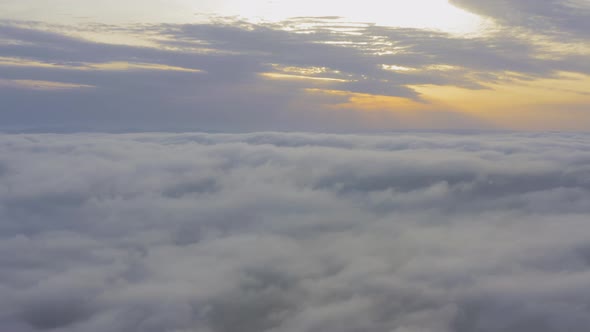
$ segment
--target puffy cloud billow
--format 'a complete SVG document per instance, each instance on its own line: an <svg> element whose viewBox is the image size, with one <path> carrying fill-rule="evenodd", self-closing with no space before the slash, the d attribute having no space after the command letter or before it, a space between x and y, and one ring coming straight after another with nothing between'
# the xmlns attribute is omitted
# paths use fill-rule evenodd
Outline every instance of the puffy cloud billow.
<svg viewBox="0 0 590 332"><path fill-rule="evenodd" d="M583 134L503 134L461 135L400 133L384 136L258 133L254 134L30 134L0 135L0 330L15 332L51 331L70 332L129 331L212 332L530 332L587 331L590 321L590 136Z"/></svg>

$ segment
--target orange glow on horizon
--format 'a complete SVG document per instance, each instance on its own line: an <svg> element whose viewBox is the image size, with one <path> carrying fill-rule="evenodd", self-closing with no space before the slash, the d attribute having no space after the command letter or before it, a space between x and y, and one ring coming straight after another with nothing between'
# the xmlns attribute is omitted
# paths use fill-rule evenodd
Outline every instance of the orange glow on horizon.
<svg viewBox="0 0 590 332"><path fill-rule="evenodd" d="M561 73L558 78L523 81L489 85L489 89L472 90L451 86L413 86L424 98L437 105L446 105L461 112L483 119L505 129L526 130L549 130L557 124L569 130L586 130L590 121L590 110L587 106L590 102L590 76L586 75L567 73Z"/></svg>
<svg viewBox="0 0 590 332"><path fill-rule="evenodd" d="M347 101L326 105L325 108L333 110L355 110L361 112L367 118L380 118L377 114L392 114L398 119L423 127L436 127L436 122L446 115L460 116L484 123L495 129L518 130L550 130L556 126L569 130L586 130L590 121L590 92L590 76L570 73L562 73L556 78L531 81L520 81L502 84L489 85L489 89L473 90L451 86L436 86L432 85L412 86L424 101L419 101L401 97L377 95L325 89L305 89L309 94L344 97Z"/></svg>

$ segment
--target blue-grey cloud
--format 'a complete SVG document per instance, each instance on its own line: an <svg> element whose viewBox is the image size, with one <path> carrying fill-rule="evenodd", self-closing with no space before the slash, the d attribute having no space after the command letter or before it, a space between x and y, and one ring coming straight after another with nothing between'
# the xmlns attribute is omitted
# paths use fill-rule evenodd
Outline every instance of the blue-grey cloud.
<svg viewBox="0 0 590 332"><path fill-rule="evenodd" d="M366 331L529 332L586 331L589 324L590 254L588 217L590 213L590 138L585 134L497 135L398 134L386 136L258 133L237 135L227 134L30 134L0 135L0 329L18 332L50 331L130 331L259 332Z"/></svg>
<svg viewBox="0 0 590 332"><path fill-rule="evenodd" d="M514 27L520 27L528 29L532 29L536 33L567 39L574 38L580 41L588 41L590 37L589 33L590 29L590 22L588 18L590 15L590 4L584 0L546 0L536 1L522 0L510 1L504 0L496 1L474 0L450 0L450 3L478 14L492 18L501 24Z"/></svg>
<svg viewBox="0 0 590 332"><path fill-rule="evenodd" d="M489 89L488 84L556 77L563 71L587 74L590 68L584 53L554 51L536 42L529 33L506 35L503 31L477 36L457 36L441 32L341 22L338 18L299 18L277 23L255 24L232 19L200 24L164 24L125 26L91 25L82 28L98 34L110 33L134 36L150 40L151 46L110 44L73 37L62 32L65 28L39 23L9 21L0 26L1 79L15 84L1 84L0 92L3 103L0 115L4 128L66 128L70 130L122 130L126 129L165 130L199 129L233 131L270 130L362 130L375 128L362 123L362 114L351 109L340 113L336 121L325 106L346 103L347 95L312 95L304 89L324 89L399 97L425 102L413 86L424 85L455 86L470 89ZM440 128L490 128L489 124L449 109L440 109L431 113L439 117L459 120L434 122ZM379 130L421 126L388 111L383 116ZM70 86L94 87L90 89L66 89L35 91L24 88L23 81L39 81ZM297 75L296 70L311 69L305 76L316 79L270 79L260 74L271 73ZM116 61L147 65L117 71L107 65ZM182 70L164 70L167 66ZM397 67L413 70L390 70Z"/></svg>

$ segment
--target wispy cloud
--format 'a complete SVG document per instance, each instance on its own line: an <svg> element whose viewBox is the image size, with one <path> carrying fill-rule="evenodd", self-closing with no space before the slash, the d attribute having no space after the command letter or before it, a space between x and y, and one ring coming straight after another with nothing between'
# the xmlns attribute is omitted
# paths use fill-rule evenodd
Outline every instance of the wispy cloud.
<svg viewBox="0 0 590 332"><path fill-rule="evenodd" d="M49 81L25 80L10 80L0 79L0 87L9 88L21 88L37 90L65 90L87 88L92 88L95 86L88 85Z"/></svg>
<svg viewBox="0 0 590 332"><path fill-rule="evenodd" d="M150 129L143 120L157 126L166 122L169 129L191 123L202 128L230 130L277 129L314 130L314 126L327 129L352 128L365 111L360 103L340 113L332 126L325 112L351 103L358 95L402 98L415 103L409 108L395 102L381 109L385 115L377 129L449 127L433 121L399 122L400 114L411 108L421 117L420 112L435 112L455 118L461 116L468 125L477 128L490 128L490 118L463 111L461 96L450 103L441 103L425 92L438 87L451 87L468 91L488 90L487 95L500 94L498 86L511 86L516 91L532 82L554 79L563 80L573 94L587 90L590 63L586 60L590 51L581 40L584 31L576 21L586 9L582 3L543 2L537 10L523 2L487 4L457 0L457 5L493 18L496 26L478 34L460 35L431 30L382 26L361 22L349 22L339 17L300 17L278 22L254 23L234 18L218 17L200 24L176 24L78 25L76 33L68 32L68 27L37 22L7 21L0 28L0 67L4 81L33 81L64 82L97 88L83 98L77 95L53 97L49 104L45 95L31 95L25 103L12 88L0 91L7 107L17 113L26 115L27 123L42 122L36 113L43 105L53 110L58 123L78 125L89 114L103 120L86 123L99 129L122 124ZM22 126L24 117L7 112L2 123ZM557 98L551 103L566 106L581 103L575 95L568 102ZM119 36L119 42L97 42L93 36ZM519 17L502 18L495 13L505 9ZM579 88L571 87L573 74L581 76ZM536 18L534 26L521 20L519 16ZM74 108L87 108L83 117L77 117ZM319 94L308 93L319 89L324 91ZM539 88L535 94L547 95ZM555 31L563 32L557 40ZM550 29L540 23L552 24ZM544 126L551 128L550 120Z"/></svg>

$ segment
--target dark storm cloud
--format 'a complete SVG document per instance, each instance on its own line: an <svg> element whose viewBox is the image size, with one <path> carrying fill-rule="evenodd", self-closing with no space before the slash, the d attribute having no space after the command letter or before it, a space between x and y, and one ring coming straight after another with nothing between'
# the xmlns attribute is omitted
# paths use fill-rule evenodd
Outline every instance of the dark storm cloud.
<svg viewBox="0 0 590 332"><path fill-rule="evenodd" d="M1 135L0 143L0 329L14 332L57 331L299 332L364 331L425 332L530 332L586 331L589 324L590 254L588 217L590 213L590 138L586 134L488 135L402 134L383 136L258 133L254 134L141 134Z"/></svg>

